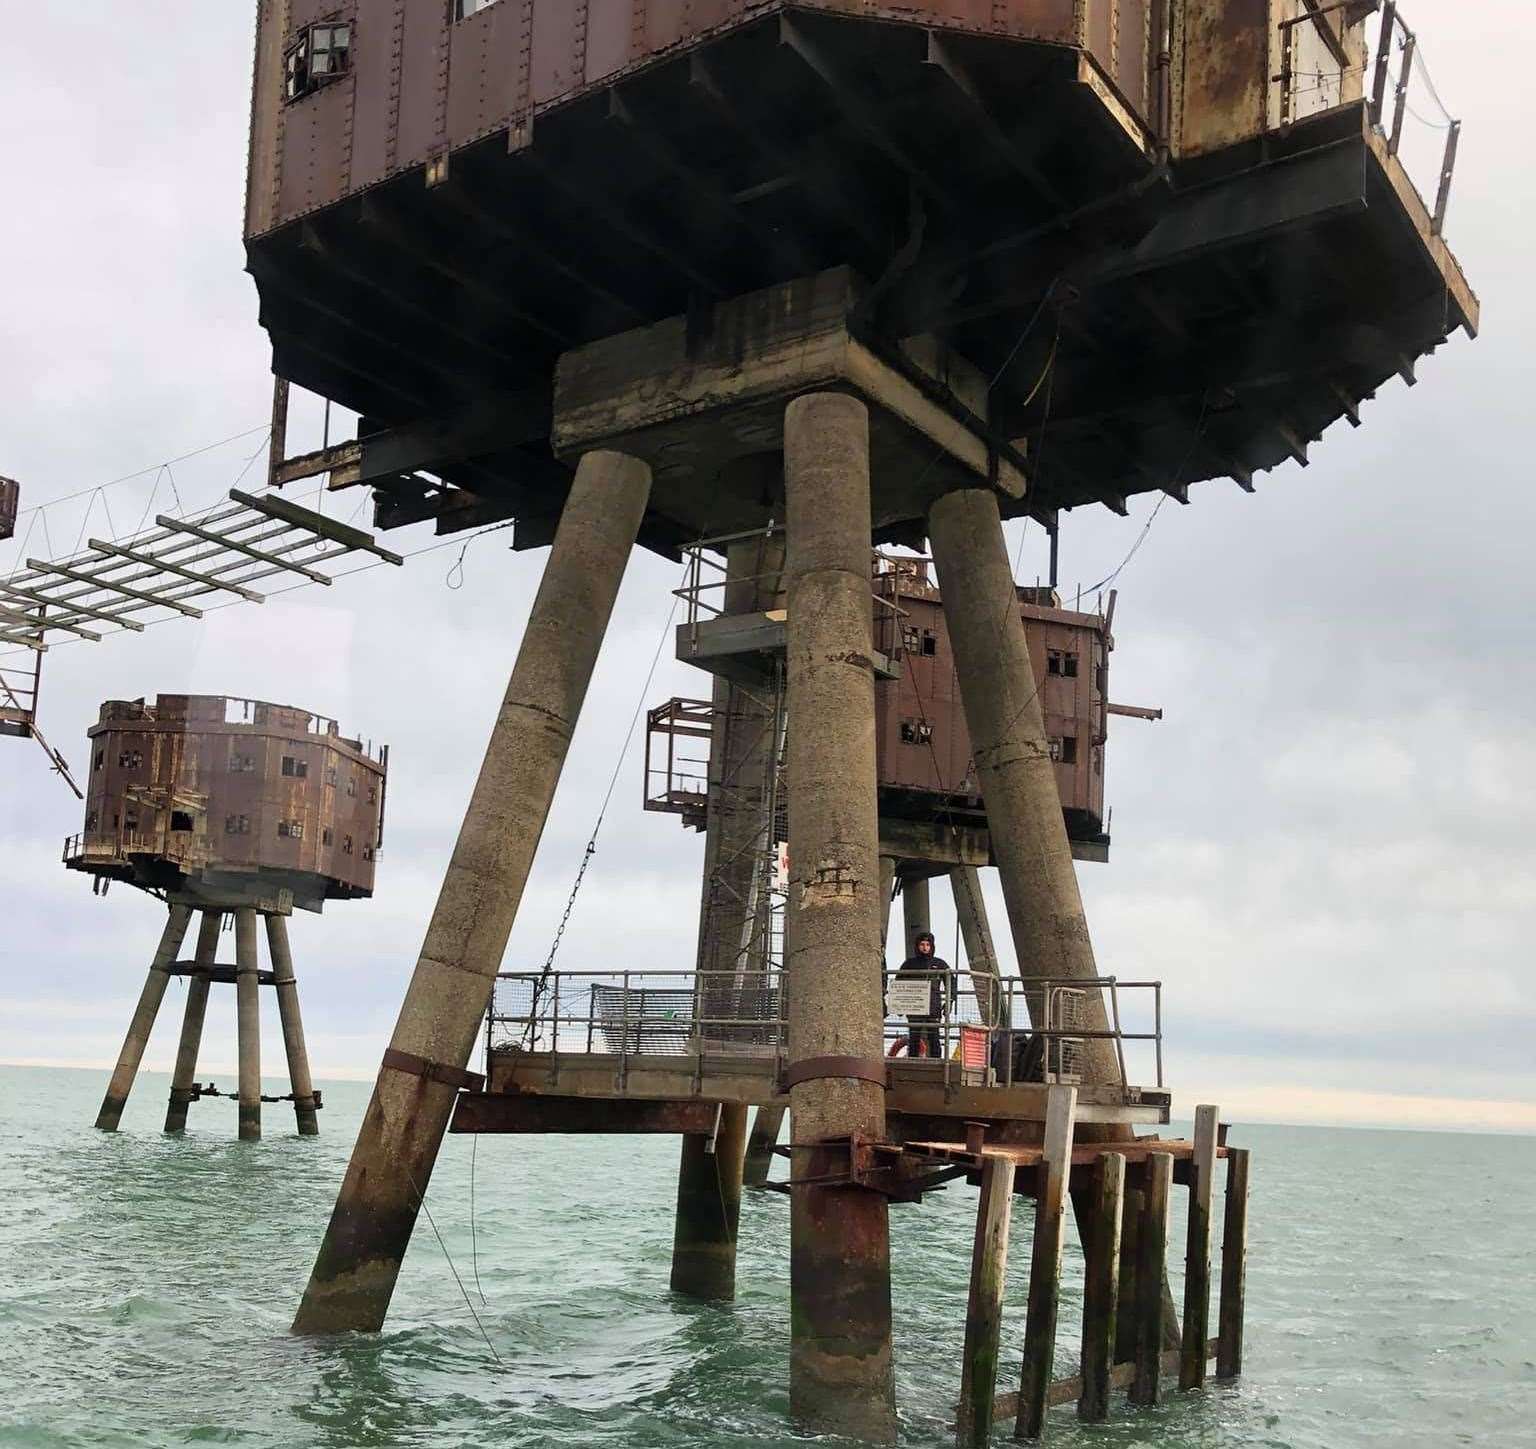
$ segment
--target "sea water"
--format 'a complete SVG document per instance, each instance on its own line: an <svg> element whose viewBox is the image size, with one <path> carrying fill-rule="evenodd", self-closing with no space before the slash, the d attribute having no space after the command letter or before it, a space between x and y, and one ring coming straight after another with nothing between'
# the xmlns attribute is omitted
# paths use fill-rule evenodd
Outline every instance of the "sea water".
<svg viewBox="0 0 1536 1449"><path fill-rule="evenodd" d="M787 1423L788 1201L778 1193L748 1193L743 1203L736 1303L694 1304L667 1291L678 1141L670 1137L448 1137L383 1333L301 1341L287 1334L369 1093L362 1083L325 1083L321 1138L297 1139L287 1103L265 1107L265 1141L240 1145L229 1099L196 1102L185 1138L161 1135L167 1077L143 1073L116 1135L91 1128L106 1073L0 1067L0 1446L245 1444L255 1446L761 1446L813 1442ZM1058 1445L1345 1449L1349 1446L1536 1445L1536 1138L1235 1126L1232 1141L1253 1148L1244 1376L1200 1394L1167 1393L1156 1410L1132 1411L1117 1398L1108 1426L1079 1426L1070 1408L1052 1410L1047 1438ZM901 1444L951 1445L976 1194L960 1183L890 1215ZM1021 1199L1013 1221L1001 1388L1014 1387L1022 1340L1031 1215ZM1081 1258L1069 1226L1057 1373L1075 1371ZM1175 1191L1170 1257L1177 1295L1184 1192Z"/></svg>

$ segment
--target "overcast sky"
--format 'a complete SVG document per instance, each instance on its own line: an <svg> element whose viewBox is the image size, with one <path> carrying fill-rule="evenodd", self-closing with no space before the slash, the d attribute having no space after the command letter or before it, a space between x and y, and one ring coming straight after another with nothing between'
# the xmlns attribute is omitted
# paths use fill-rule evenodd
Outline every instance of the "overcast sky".
<svg viewBox="0 0 1536 1449"><path fill-rule="evenodd" d="M1529 646L1533 597L1529 341L1536 324L1528 254L1536 175L1529 163L1529 95L1510 69L1489 73L1489 39L1512 58L1536 44L1536 20L1517 0L1417 0L1409 14L1441 95L1465 123L1448 235L1484 305L1484 330L1421 363L1418 388L1387 383L1358 433L1339 426L1312 449L1313 465L1261 475L1252 498L1227 481L1197 486L1192 507L1166 506L1121 581L1112 695L1167 710L1163 723L1115 720L1107 761L1113 861L1079 867L1102 970L1165 981L1170 1075L1182 1107L1214 1100L1233 1118L1536 1130L1536 994L1529 965L1536 931L1536 683ZM22 479L25 504L45 503L266 423L269 354L240 245L253 5L77 3L13 8L0 58L0 168L7 200L0 230L0 473ZM510 552L501 533L470 545L459 590L446 586L459 544L345 582L48 654L41 724L77 769L100 701L181 690L291 701L392 747L388 832L376 898L297 917L291 929L316 1076L371 1075L386 1043L545 556ZM0 739L0 1060L102 1066L113 1060L159 928L161 907L121 886L101 900L58 857L83 812L32 742ZM678 571L636 552L505 963L533 969L544 957L658 643ZM642 813L639 753L632 750L562 950L567 968L691 966L700 847L673 817ZM165 475L154 472L91 503L59 504L36 521L26 552L63 555L75 541L173 502ZM1133 543L1151 505L1143 497L1124 521L1099 508L1067 516L1061 543L1065 584L1105 575ZM170 470L184 502L209 501L232 483L263 440L258 431ZM208 1020L204 1074L231 1073L234 993L218 991ZM644 702L708 692L705 678L665 656ZM177 983L146 1063L168 1065L180 1014ZM314 412L301 410L294 447L318 440ZM1025 538L1025 576L1044 568L1039 536ZM402 551L434 542L421 527L390 537ZM280 1036L267 1022L267 1069L281 1067ZM999 944L1008 939L996 883L989 889ZM954 921L940 890L937 930L947 944ZM14 566L17 545L0 544L0 574ZM349 515L359 499L342 493L326 506Z"/></svg>

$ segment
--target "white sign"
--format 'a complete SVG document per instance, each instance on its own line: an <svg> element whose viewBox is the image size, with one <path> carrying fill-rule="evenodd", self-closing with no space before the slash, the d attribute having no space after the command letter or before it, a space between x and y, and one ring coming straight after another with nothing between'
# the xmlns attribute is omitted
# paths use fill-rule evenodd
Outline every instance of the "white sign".
<svg viewBox="0 0 1536 1449"><path fill-rule="evenodd" d="M888 989L888 1002L890 1012L895 1015L918 1016L928 1016L931 1010L931 979L896 978L890 983Z"/></svg>

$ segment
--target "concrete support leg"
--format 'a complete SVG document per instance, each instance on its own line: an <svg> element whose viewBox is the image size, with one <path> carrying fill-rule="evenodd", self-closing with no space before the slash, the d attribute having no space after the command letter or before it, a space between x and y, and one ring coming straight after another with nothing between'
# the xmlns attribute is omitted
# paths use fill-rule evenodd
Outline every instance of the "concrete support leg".
<svg viewBox="0 0 1536 1449"><path fill-rule="evenodd" d="M95 1123L98 1130L116 1131L169 981L169 968L174 962L186 934L192 913L187 906L172 905L165 926Z"/></svg>
<svg viewBox="0 0 1536 1449"><path fill-rule="evenodd" d="M474 1046L626 564L649 497L650 471L644 463L616 452L598 451L581 458L508 686L399 1018L311 1277L294 1322L297 1333L377 1330L382 1324L453 1105L455 1080Z"/></svg>
<svg viewBox="0 0 1536 1449"><path fill-rule="evenodd" d="M169 1097L164 1130L170 1134L185 1130L192 1088L196 1080L197 1062L210 987L208 979L202 975L189 978L182 1028ZM195 965L211 969L216 963L218 939L223 917L221 912L205 910L202 914L195 954Z"/></svg>
<svg viewBox="0 0 1536 1449"><path fill-rule="evenodd" d="M786 1112L785 1108L777 1106L761 1106L756 1109L746 1147L743 1174L744 1185L748 1187L764 1187L768 1181L771 1164Z"/></svg>
<svg viewBox="0 0 1536 1449"><path fill-rule="evenodd" d="M931 932L931 917L929 883L926 878L908 878L903 881L901 894L904 932L903 960L916 953L916 936L922 932Z"/></svg>
<svg viewBox="0 0 1536 1449"><path fill-rule="evenodd" d="M1011 573L995 494L986 489L965 489L945 495L930 510L928 528L967 721L1021 978L1094 978L1098 973L1064 822L1035 674ZM1088 1084L1119 1081L1119 1065L1112 1040L1085 1042L1083 1081ZM1085 1128L1082 1140L1109 1143L1134 1139L1130 1126ZM1109 1023L1100 995L1090 993L1084 1025L1106 1031ZM1125 1234L1133 1248L1141 1205L1139 1193L1126 1193ZM1177 1315L1165 1286L1164 1339L1169 1348L1179 1344ZM1082 1224L1083 1208L1074 1198L1074 1212Z"/></svg>
<svg viewBox="0 0 1536 1449"><path fill-rule="evenodd" d="M998 986L999 966L983 894L979 872L976 867L962 866L951 869L949 880L967 959L967 963L982 1020L992 1025L1003 1025L997 1018L1005 1001Z"/></svg>
<svg viewBox="0 0 1536 1449"><path fill-rule="evenodd" d="M702 1300L728 1301L734 1298L738 1233L747 1114L745 1106L721 1103L715 1136L684 1134L678 1184L671 1279L672 1290Z"/></svg>
<svg viewBox="0 0 1536 1449"><path fill-rule="evenodd" d="M791 1409L812 1430L888 1444L895 1438L887 1202L873 1191L809 1181L849 1175L849 1136L884 1136L880 917L871 600L869 579L870 509L867 409L847 394L814 394L794 400L785 413L785 447L788 559L788 793L791 906L788 930L788 1064L793 1132L791 1230Z"/></svg>
<svg viewBox="0 0 1536 1449"><path fill-rule="evenodd" d="M261 1066L259 972L256 914L252 908L242 908L235 912L237 1034L238 1048L238 1136L241 1141L255 1141L261 1138Z"/></svg>
<svg viewBox="0 0 1536 1449"><path fill-rule="evenodd" d="M732 1019L750 1016L767 983L769 911L765 876L772 844L779 727L775 680L751 688L716 677L713 698L715 717L710 743L709 788L698 953L701 1047L706 1050L741 1040L737 1028L709 1026L709 1018ZM734 1296L737 1223L743 1182L747 1108L723 1103L715 1137L684 1136L680 1160L671 1284L674 1291L711 1301ZM729 615L775 608L780 599L784 558L783 538L764 536L733 542L727 549L723 611ZM765 1183L773 1141L759 1148L753 1171ZM775 1139L782 1111L770 1120Z"/></svg>
<svg viewBox="0 0 1536 1449"><path fill-rule="evenodd" d="M294 1106L298 1134L302 1136L318 1135L317 1108L300 1011L297 987L285 917L273 914L266 917L268 943Z"/></svg>

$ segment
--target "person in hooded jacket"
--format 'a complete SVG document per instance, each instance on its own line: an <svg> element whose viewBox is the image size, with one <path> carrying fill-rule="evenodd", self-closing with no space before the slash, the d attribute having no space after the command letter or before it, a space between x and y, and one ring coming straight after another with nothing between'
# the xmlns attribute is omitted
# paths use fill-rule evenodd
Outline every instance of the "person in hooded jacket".
<svg viewBox="0 0 1536 1449"><path fill-rule="evenodd" d="M938 1058L943 1052L941 1025L947 1011L955 1006L957 987L954 972L946 961L936 955L935 938L931 932L924 931L915 936L914 954L905 960L898 969L898 975L924 974L929 982L929 1010L926 1015L908 1015L908 1056Z"/></svg>

